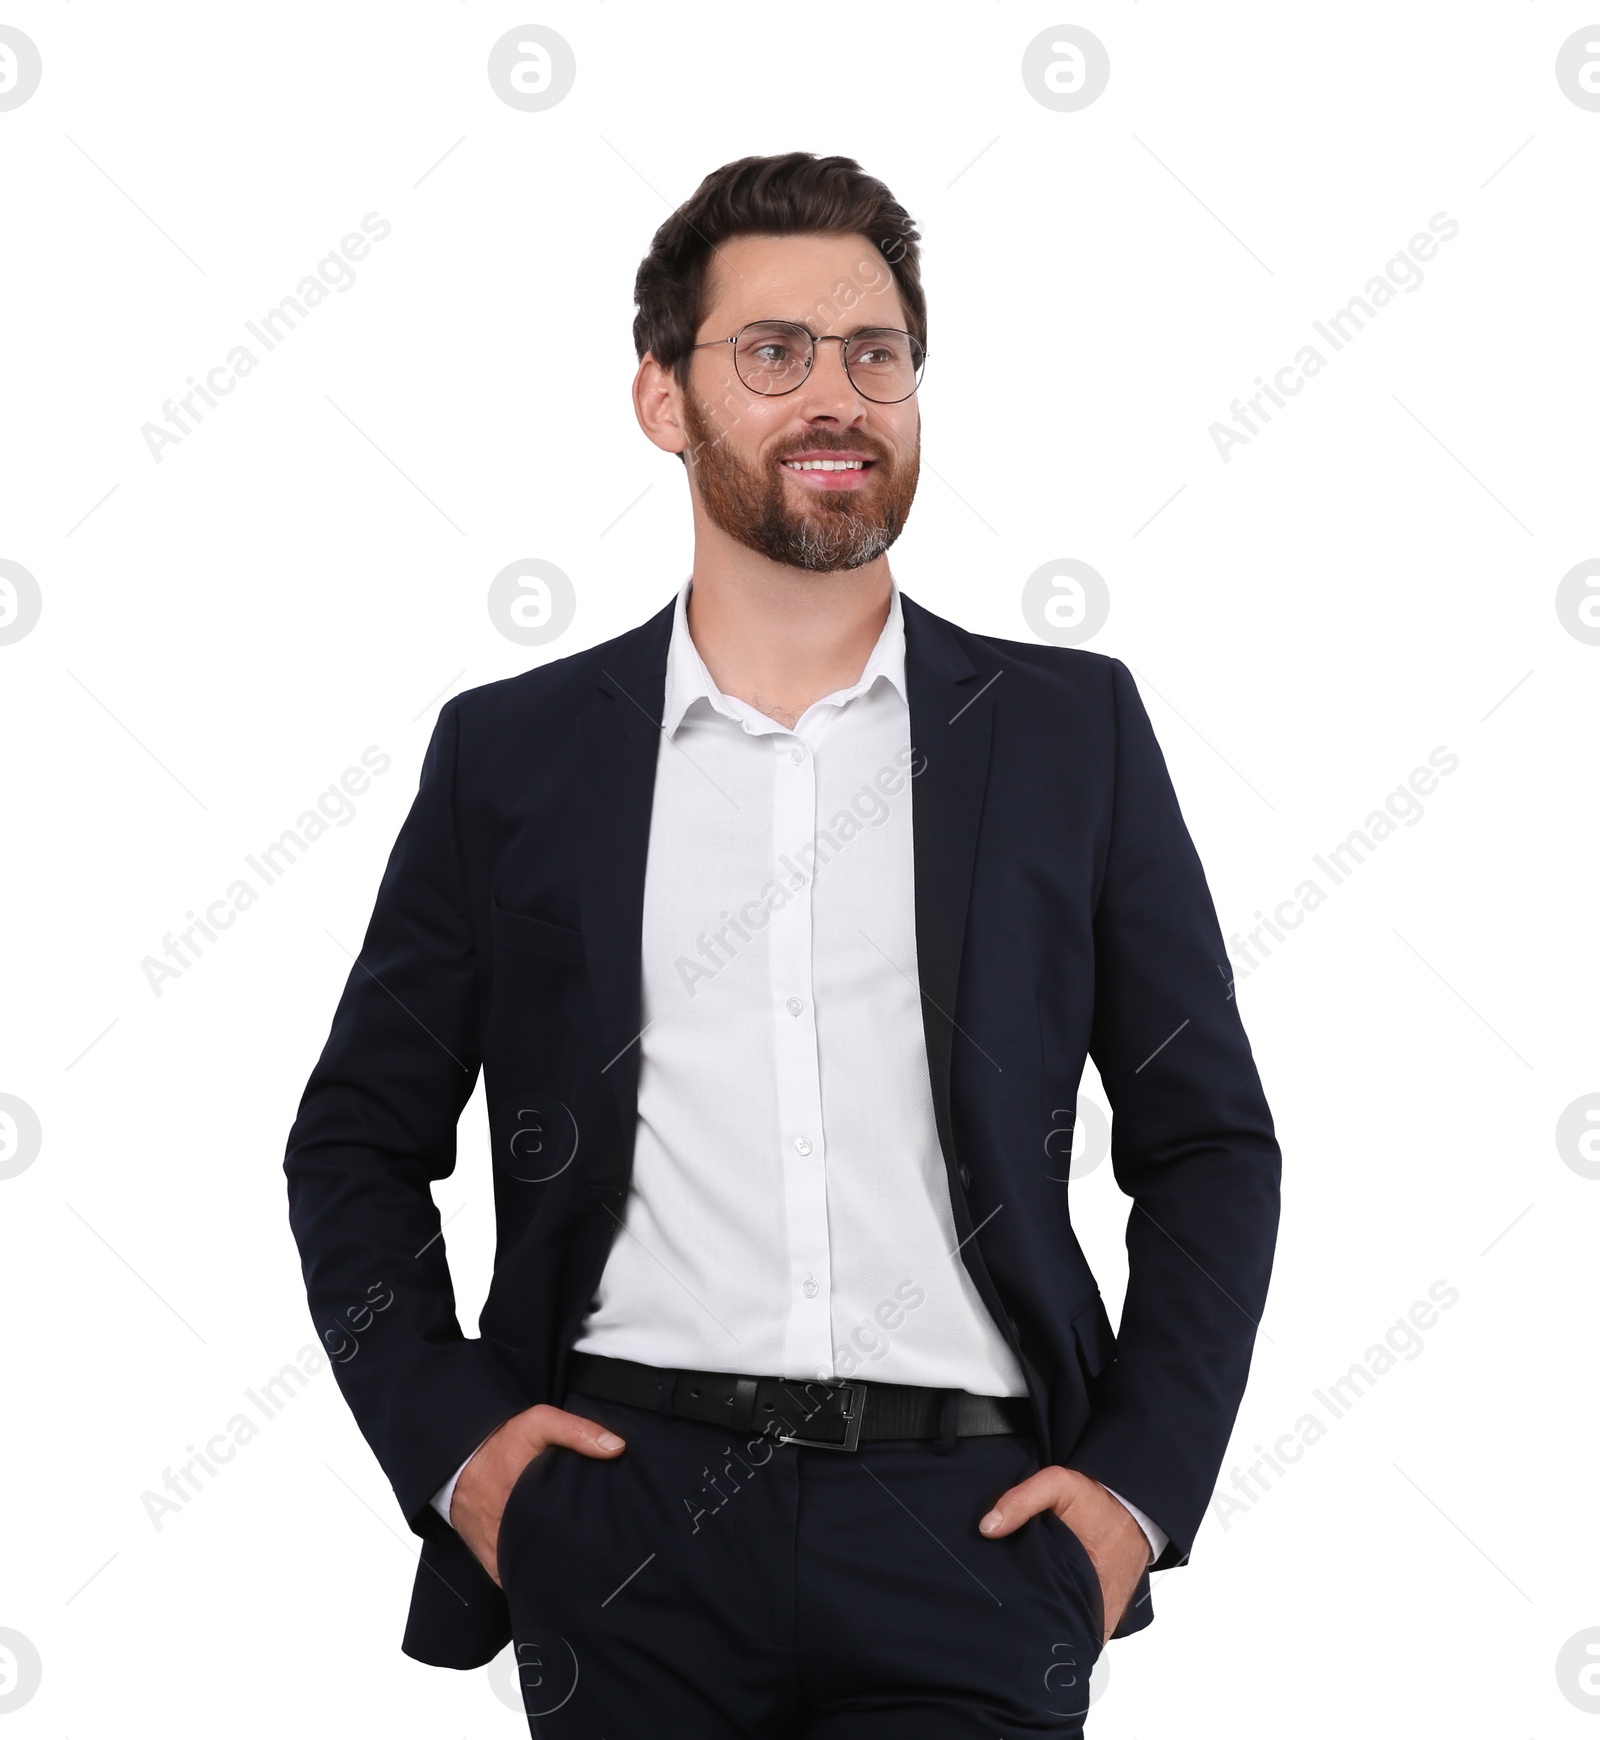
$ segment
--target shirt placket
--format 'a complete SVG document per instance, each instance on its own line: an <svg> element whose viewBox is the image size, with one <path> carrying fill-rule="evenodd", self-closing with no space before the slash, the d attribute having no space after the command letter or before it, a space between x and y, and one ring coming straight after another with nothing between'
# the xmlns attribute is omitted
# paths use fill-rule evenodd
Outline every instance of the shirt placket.
<svg viewBox="0 0 1600 1740"><path fill-rule="evenodd" d="M814 1013L812 869L816 836L817 784L814 750L796 734L779 733L772 736L774 786L772 807L774 874L790 897L771 917L768 936L769 986L777 1091L778 1141L783 1172L789 1268L784 1374L831 1375L833 1361L831 1327L831 1268L828 1232L825 1135L823 1125L819 1057ZM807 842L813 850L802 856L797 849Z"/></svg>

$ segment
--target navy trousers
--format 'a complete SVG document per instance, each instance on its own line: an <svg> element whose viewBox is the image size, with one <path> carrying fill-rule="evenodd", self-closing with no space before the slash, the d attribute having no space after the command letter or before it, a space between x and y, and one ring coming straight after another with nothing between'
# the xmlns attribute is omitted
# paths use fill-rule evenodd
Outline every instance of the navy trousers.
<svg viewBox="0 0 1600 1740"><path fill-rule="evenodd" d="M1101 1587L1087 1552L1068 1525L1047 1511L1000 1541L982 1538L976 1526L995 1498L1041 1466L1033 1436L1007 1435L863 1444L854 1453L787 1445L572 1392L562 1405L619 1433L628 1448L608 1462L553 1446L529 1462L507 1499L497 1557L512 1620L519 1681L534 1740L965 1740L1080 1736L1103 1628Z"/></svg>

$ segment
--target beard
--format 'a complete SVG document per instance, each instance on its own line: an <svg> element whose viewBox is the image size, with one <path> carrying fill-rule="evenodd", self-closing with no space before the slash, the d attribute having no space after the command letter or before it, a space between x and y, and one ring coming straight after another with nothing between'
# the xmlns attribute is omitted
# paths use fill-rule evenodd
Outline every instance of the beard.
<svg viewBox="0 0 1600 1740"><path fill-rule="evenodd" d="M784 453L746 463L710 424L693 395L685 396L684 423L691 442L692 475L709 519L722 531L773 562L814 572L856 569L884 554L900 536L912 505L920 470L920 447L913 447L897 466L885 445L872 436L818 434L786 443L791 452L858 451L874 462L864 489L809 492L805 502L791 501L779 463Z"/></svg>

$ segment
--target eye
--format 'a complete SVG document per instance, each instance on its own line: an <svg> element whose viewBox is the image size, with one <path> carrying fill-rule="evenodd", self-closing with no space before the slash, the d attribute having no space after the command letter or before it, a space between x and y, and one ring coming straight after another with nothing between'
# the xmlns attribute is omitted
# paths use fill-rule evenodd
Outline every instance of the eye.
<svg viewBox="0 0 1600 1740"><path fill-rule="evenodd" d="M781 369L804 366L811 342L805 333L784 323L771 322L755 324L745 330L736 349L737 360L748 368Z"/></svg>
<svg viewBox="0 0 1600 1740"><path fill-rule="evenodd" d="M848 354L851 366L884 378L915 373L909 337L898 331L883 329L870 329L854 335Z"/></svg>

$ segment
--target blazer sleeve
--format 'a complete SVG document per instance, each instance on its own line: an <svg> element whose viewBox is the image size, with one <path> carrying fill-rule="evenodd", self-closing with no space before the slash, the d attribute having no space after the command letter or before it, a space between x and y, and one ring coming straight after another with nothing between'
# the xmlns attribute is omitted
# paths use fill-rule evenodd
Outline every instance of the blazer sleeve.
<svg viewBox="0 0 1600 1740"><path fill-rule="evenodd" d="M1090 1048L1113 1109L1112 1162L1118 1185L1132 1199L1126 1231L1129 1273L1115 1356L1067 1464L1126 1495L1170 1535L1152 1570L1184 1563L1210 1500L1245 1387L1256 1332L1267 1294L1278 1225L1282 1155L1233 992L1232 975L1210 894L1150 722L1127 666L1112 660L1116 737L1113 814L1094 920L1094 1014Z"/></svg>
<svg viewBox="0 0 1600 1740"><path fill-rule="evenodd" d="M531 1404L488 1344L461 1334L432 1183L455 1169L457 1122L479 1073L476 957L465 904L455 816L458 700L443 707L424 759L417 796L393 846L362 947L335 1011L330 1034L301 1099L285 1156L290 1225L299 1250L310 1311L342 1393L390 1483L410 1526L419 1536L436 1532L439 1519L429 1499L496 1426Z"/></svg>

